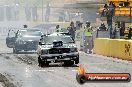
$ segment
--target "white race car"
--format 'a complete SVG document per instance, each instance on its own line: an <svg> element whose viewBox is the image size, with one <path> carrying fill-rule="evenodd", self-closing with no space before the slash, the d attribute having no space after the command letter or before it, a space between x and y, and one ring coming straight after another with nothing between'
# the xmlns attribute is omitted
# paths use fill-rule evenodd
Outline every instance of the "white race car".
<svg viewBox="0 0 132 87"><path fill-rule="evenodd" d="M50 64L48 63L55 62L53 63L60 62L64 62L64 65L73 65L74 63L77 64L79 63L79 53L76 45L75 44L74 40L71 37L71 36L58 33L52 33L54 34L47 35L42 37L39 43L38 50L37 49L38 58L38 62L41 67L43 66L47 66Z"/></svg>

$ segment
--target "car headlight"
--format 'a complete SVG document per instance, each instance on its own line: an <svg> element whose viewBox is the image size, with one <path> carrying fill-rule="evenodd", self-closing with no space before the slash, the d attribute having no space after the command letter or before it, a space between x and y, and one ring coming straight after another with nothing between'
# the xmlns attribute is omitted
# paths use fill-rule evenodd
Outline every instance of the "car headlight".
<svg viewBox="0 0 132 87"><path fill-rule="evenodd" d="M23 40L20 40L16 42L19 44L25 44L27 43Z"/></svg>
<svg viewBox="0 0 132 87"><path fill-rule="evenodd" d="M41 54L48 54L50 52L47 50L41 50Z"/></svg>
<svg viewBox="0 0 132 87"><path fill-rule="evenodd" d="M77 48L72 48L71 47L70 52L77 52L78 51Z"/></svg>

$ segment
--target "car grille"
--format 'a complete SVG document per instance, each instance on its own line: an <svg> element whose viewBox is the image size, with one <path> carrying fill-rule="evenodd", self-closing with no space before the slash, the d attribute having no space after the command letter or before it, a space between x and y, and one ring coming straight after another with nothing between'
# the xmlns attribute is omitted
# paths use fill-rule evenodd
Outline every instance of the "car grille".
<svg viewBox="0 0 132 87"><path fill-rule="evenodd" d="M66 53L70 53L70 48L53 48L49 50L49 54L61 54Z"/></svg>
<svg viewBox="0 0 132 87"><path fill-rule="evenodd" d="M27 40L26 45L28 48L33 48L37 49L38 45L38 41L28 41Z"/></svg>

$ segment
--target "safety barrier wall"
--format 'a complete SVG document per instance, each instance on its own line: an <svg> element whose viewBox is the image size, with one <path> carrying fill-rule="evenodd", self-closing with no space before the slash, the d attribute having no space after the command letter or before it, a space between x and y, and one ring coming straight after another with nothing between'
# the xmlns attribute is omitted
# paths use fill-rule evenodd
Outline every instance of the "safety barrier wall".
<svg viewBox="0 0 132 87"><path fill-rule="evenodd" d="M130 40L116 39L101 38L96 38L98 39L95 39L94 43L94 47L93 51L96 55L97 54L110 57L117 58L125 60L132 61L132 41Z"/></svg>

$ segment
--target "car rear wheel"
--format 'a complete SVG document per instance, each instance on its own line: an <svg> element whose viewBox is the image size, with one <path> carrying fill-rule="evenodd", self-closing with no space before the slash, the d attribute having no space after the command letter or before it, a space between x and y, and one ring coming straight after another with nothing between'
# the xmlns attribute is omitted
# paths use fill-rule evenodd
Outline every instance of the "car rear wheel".
<svg viewBox="0 0 132 87"><path fill-rule="evenodd" d="M43 67L43 63L40 57L38 57L38 62L40 67Z"/></svg>

